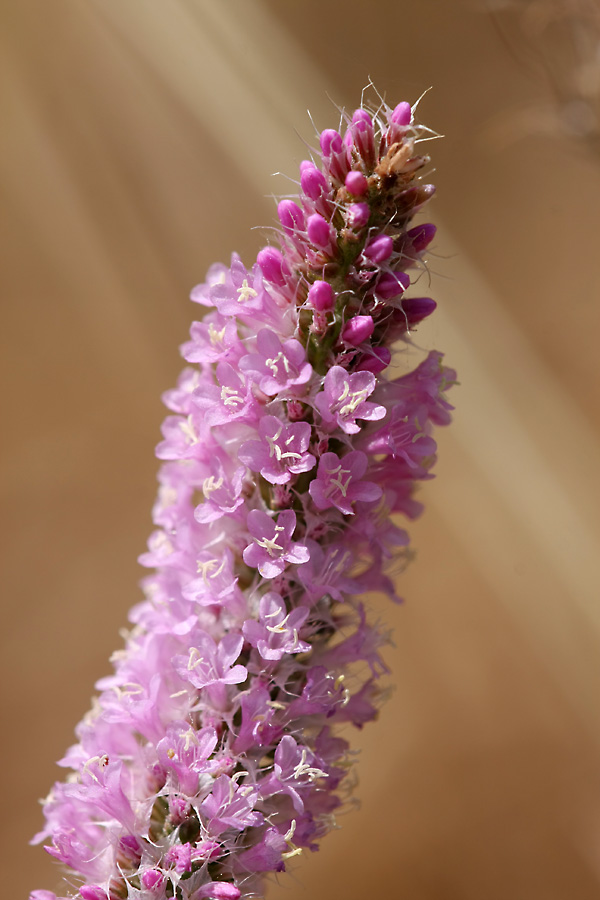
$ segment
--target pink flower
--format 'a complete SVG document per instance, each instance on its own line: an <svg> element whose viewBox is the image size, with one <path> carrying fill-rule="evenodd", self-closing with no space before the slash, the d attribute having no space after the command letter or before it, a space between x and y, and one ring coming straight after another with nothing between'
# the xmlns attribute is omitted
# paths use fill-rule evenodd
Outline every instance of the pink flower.
<svg viewBox="0 0 600 900"><path fill-rule="evenodd" d="M228 632L217 645L210 635L203 631L198 630L194 637L194 641L188 656L175 656L173 660L174 667L182 679L189 681L195 688L205 688L215 685L226 685L239 684L247 679L247 669L242 665L234 665L240 654L243 643L243 636Z"/></svg>
<svg viewBox="0 0 600 900"><path fill-rule="evenodd" d="M207 760L212 754L218 742L218 738L215 729L211 727L204 728L197 732L187 723L174 723L169 728L166 735L157 745L157 756L161 764L167 771L171 771L176 775L181 791L185 794L193 794L197 791L199 774L210 770Z"/></svg>
<svg viewBox="0 0 600 900"><path fill-rule="evenodd" d="M324 454L320 458L317 476L310 484L309 491L315 505L321 510L334 506L345 514L354 515L353 505L356 501L373 502L382 497L382 489L375 483L361 480L367 469L368 461L367 456L359 451L352 451L341 458L331 451Z"/></svg>
<svg viewBox="0 0 600 900"><path fill-rule="evenodd" d="M234 468L229 465L230 475L227 471L226 464L230 460L223 460L220 455L214 455L210 462L211 473L202 481L202 491L205 498L205 502L196 507L194 515L197 521L201 523L210 522L220 518L224 515L232 514L243 504L242 489L245 471L243 467Z"/></svg>
<svg viewBox="0 0 600 900"><path fill-rule="evenodd" d="M311 470L316 462L315 457L307 451L312 434L310 425L304 422L288 424L273 416L264 416L260 421L258 431L260 439L244 442L238 452L238 458L254 471L259 472L268 481L273 484L284 484L290 481L293 475Z"/></svg>
<svg viewBox="0 0 600 900"><path fill-rule="evenodd" d="M291 510L283 510L276 520L259 510L253 510L248 514L247 527L254 541L245 548L243 558L247 565L258 569L262 578L273 578L282 573L288 563L300 565L308 561L310 555L307 547L301 543L294 543L291 538L296 526L296 514Z"/></svg>
<svg viewBox="0 0 600 900"><path fill-rule="evenodd" d="M369 420L379 420L386 416L386 410L384 406L367 401L367 397L374 391L376 384L375 376L369 372L359 372L350 374L340 366L333 366L326 375L322 391L315 396L315 404L321 415L322 424L328 432L339 426L346 434L355 434L361 431L356 419Z"/></svg>
<svg viewBox="0 0 600 900"><path fill-rule="evenodd" d="M280 660L285 654L305 652L311 650L311 645L299 638L299 633L310 612L308 607L297 607L288 614L283 599L277 594L270 592L263 595L260 601L259 622L249 618L244 624L243 631L245 637L251 645L257 648L261 656L267 660Z"/></svg>
<svg viewBox="0 0 600 900"><path fill-rule="evenodd" d="M263 823L262 813L253 810L257 797L257 793L253 788L245 786L238 787L234 781L225 775L221 775L215 782L211 792L200 808L207 818L207 830L210 835L217 837L229 827L240 831L247 827L254 827Z"/></svg>
<svg viewBox="0 0 600 900"><path fill-rule="evenodd" d="M268 329L262 329L257 336L257 345L258 353L249 354L240 361L240 369L254 377L261 391L271 396L295 386L306 384L312 374L312 366L307 362L304 349L298 341L291 339L282 343L276 334Z"/></svg>

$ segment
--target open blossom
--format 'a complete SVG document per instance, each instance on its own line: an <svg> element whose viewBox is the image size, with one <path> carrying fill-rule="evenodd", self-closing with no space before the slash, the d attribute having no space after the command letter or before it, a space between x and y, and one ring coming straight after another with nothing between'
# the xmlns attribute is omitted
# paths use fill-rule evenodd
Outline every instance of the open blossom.
<svg viewBox="0 0 600 900"><path fill-rule="evenodd" d="M311 649L311 644L299 639L299 633L310 612L308 608L300 606L288 613L283 599L280 595L270 592L263 595L260 601L259 622L251 618L244 623L243 632L249 643L256 647L263 658L269 660L277 660L282 658L284 654L306 652Z"/></svg>
<svg viewBox="0 0 600 900"><path fill-rule="evenodd" d="M277 335L268 329L263 329L258 333L256 341L258 352L248 354L240 361L240 368L255 379L260 389L266 394L272 396L294 386L306 384L311 377L312 367L307 361L304 348L299 341L291 339L282 343Z"/></svg>
<svg viewBox="0 0 600 900"><path fill-rule="evenodd" d="M248 440L240 447L238 458L255 472L259 472L268 481L273 484L284 484L290 481L293 475L308 471L313 468L316 462L315 456L307 451L312 435L311 426L306 422L302 422L286 424L275 416L264 416L259 423L258 432L260 440Z"/></svg>
<svg viewBox="0 0 600 900"><path fill-rule="evenodd" d="M378 500L382 495L382 488L373 482L361 480L368 467L368 457L360 451L351 451L342 458L331 452L324 453L320 458L317 476L310 484L309 493L318 509L324 510L333 505L343 513L351 515L355 512L353 506L356 501L371 502Z"/></svg>
<svg viewBox="0 0 600 900"><path fill-rule="evenodd" d="M375 376L369 372L348 373L342 366L334 366L327 372L322 390L315 398L315 404L321 416L322 424L327 431L333 431L336 427L340 428L347 434L355 434L361 430L357 420L378 420L384 418L387 412L386 407L366 400L372 394L376 386Z"/></svg>
<svg viewBox="0 0 600 900"><path fill-rule="evenodd" d="M254 540L244 549L243 558L247 565L257 569L263 578L273 578L284 570L286 563L302 564L308 561L310 553L306 546L293 542L291 538L296 526L296 514L291 510L283 510L276 520L260 510L252 510L248 516L248 529Z"/></svg>
<svg viewBox="0 0 600 900"><path fill-rule="evenodd" d="M113 658L114 672L97 683L99 694L60 765L72 771L54 786L44 804L45 825L36 838L68 871L65 899L45 889L32 892L30 900L241 900L263 896L265 876L282 871L305 849L315 849L344 801L349 745L335 730L348 722L359 728L376 717L381 697L377 681L387 670L380 651L388 635L369 623L360 595L375 591L399 600L387 567L407 552L408 536L391 515L413 518L422 508L412 495L416 483L430 478L436 450L431 427L448 423L451 408L444 394L456 378L436 351L401 377L388 377L394 342L410 343L410 331L436 308L431 298L411 297L411 273L419 269L435 228L411 221L434 191L418 176L428 160L416 151L422 131L406 102L391 108L382 103L374 114L362 108L347 117L344 133L327 128L319 137L321 158L300 163L300 197L279 202L278 245L263 248L249 268L234 253L230 266L215 264L191 297L205 312L181 350L188 365L164 399L169 410L156 453L161 462L153 531L139 563L152 570L143 580L144 599L131 610L132 631Z"/></svg>

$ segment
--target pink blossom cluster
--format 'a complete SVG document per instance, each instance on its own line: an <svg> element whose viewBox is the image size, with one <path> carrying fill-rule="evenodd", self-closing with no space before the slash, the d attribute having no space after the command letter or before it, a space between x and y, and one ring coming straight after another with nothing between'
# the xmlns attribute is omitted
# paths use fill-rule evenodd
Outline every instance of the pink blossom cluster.
<svg viewBox="0 0 600 900"><path fill-rule="evenodd" d="M346 722L360 727L377 716L379 676L387 670L379 652L387 636L367 622L361 595L378 590L397 600L388 566L407 552L408 537L391 516L415 517L421 507L412 497L416 482L429 478L436 451L430 428L450 421L444 392L455 378L434 351L415 369L398 375L398 363L390 367L392 342L409 342L411 329L436 307L432 299L408 295L412 275L423 271L423 252L435 233L432 225L409 226L414 215L433 192L418 176L427 159L415 147L425 133L406 102L392 109L384 104L372 115L361 107L347 121L344 135L329 129L320 134L320 154L300 165L300 197L280 202L278 244L262 249L250 270L234 254L230 267L215 264L191 298L207 310L181 351L189 365L164 400L170 409L156 453L162 461L152 534L140 562L154 571L143 581L145 600L133 609L127 645L113 657L114 674L99 681L100 696L77 729L78 742L59 763L73 771L45 800L46 825L36 840L51 839L46 850L67 867L76 900L231 900L262 895L267 874L284 871L288 860L318 844L345 798L350 748L335 727ZM36 890L30 900L58 900L52 891Z"/></svg>

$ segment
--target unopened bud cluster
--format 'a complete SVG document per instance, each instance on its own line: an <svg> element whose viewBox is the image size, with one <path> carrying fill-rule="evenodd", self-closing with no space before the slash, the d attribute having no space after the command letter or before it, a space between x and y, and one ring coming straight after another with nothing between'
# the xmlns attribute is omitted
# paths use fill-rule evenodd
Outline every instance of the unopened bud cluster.
<svg viewBox="0 0 600 900"><path fill-rule="evenodd" d="M330 129L320 134L320 159L301 163L299 198L279 203L279 244L262 249L250 270L234 255L230 268L215 264L191 298L207 310L181 351L189 365L164 400L170 410L156 454L162 461L153 532L140 562L154 571L143 582L146 599L131 611L132 628L124 649L114 655L114 674L98 682L99 696L77 730L78 741L60 762L72 772L45 800L46 826L37 839L51 841L45 849L69 869L70 896L82 900L226 900L262 896L267 873L279 872L304 849L315 850L345 799L349 744L335 732L341 722L361 727L376 716L379 696L377 680L387 670L379 654L387 635L368 624L360 595L379 590L398 600L387 569L407 554L408 536L391 518L395 513L412 519L421 509L412 494L416 482L429 478L436 448L430 428L450 421L444 391L455 379L434 351L416 369L396 377L390 366L392 342L409 341L411 329L435 309L432 299L410 295L411 275L421 273L423 252L433 237L434 226L409 224L434 189L418 179L426 160L415 148L425 131L415 124L408 103L392 109L382 105L375 115L358 108L342 135ZM36 890L30 900L58 900L52 891Z"/></svg>

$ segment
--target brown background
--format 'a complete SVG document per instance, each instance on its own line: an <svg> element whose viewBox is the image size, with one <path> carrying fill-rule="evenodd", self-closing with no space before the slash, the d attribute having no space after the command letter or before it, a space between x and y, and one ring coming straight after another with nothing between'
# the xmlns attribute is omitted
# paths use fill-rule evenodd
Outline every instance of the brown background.
<svg viewBox="0 0 600 900"><path fill-rule="evenodd" d="M3 666L2 893L15 900L36 887L56 887L58 874L44 852L25 843L42 822L36 800L48 791L75 723L88 707L94 680L104 674L130 605L138 599L136 555L144 549L158 465L152 455L163 413L159 394L172 384L181 365L177 352L195 312L186 297L211 262L237 249L248 263L265 238L251 227L274 221L273 195L293 190L277 169L293 176L307 151L293 129L312 142L309 108L319 129L337 124L333 103L354 107L369 76L393 104L434 88L422 101L420 118L447 137L431 145L439 193L431 211L441 231L431 261L433 294L442 306L436 321L419 331L418 342L444 350L460 373L455 424L440 437L439 477L422 492L429 509L413 530L418 556L400 588L409 601L402 609L376 608L395 629L395 646L386 654L396 687L378 722L358 735L361 810L340 819L342 828L270 890L271 899L392 897L404 900L590 900L600 897L600 607L598 598L600 391L598 379L600 159L589 146L557 129L549 83L535 62L536 51L478 6L444 0L347 2L250 0L4 0L0 13L2 137L2 348Z"/></svg>

